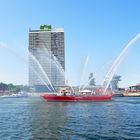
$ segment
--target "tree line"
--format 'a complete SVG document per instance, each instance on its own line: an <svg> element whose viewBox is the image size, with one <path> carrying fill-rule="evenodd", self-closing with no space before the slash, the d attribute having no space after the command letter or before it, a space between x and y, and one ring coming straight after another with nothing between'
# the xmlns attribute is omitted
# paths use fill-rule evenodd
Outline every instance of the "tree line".
<svg viewBox="0 0 140 140"><path fill-rule="evenodd" d="M6 91L13 92L13 93L17 93L21 91L25 91L28 92L29 91L29 87L25 85L15 85L11 83L10 84L2 83L1 81L0 86L0 91L4 91L2 92Z"/></svg>

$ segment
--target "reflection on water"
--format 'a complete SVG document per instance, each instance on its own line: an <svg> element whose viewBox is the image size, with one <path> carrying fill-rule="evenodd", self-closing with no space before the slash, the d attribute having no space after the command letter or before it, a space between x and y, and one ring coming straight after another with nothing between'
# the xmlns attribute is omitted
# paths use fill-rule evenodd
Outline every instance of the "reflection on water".
<svg viewBox="0 0 140 140"><path fill-rule="evenodd" d="M30 140L37 140L41 139L44 140L48 139L48 140L52 139L57 140L67 140L67 139L71 140L106 139L140 139L140 98L136 98L118 97L114 98L112 101L106 102L72 102L74 103L68 102L47 102L41 98L34 97L30 98L0 98L0 138L2 139L17 140L21 139Z"/></svg>

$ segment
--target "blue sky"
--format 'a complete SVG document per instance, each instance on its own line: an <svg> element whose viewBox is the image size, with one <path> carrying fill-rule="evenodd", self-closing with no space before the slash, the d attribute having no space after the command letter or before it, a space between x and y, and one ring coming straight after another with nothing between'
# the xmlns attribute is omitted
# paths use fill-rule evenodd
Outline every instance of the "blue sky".
<svg viewBox="0 0 140 140"><path fill-rule="evenodd" d="M140 1L136 0L68 0L70 1L62 0L1 0L0 3L0 44L5 44L8 48L4 47L0 47L0 81L8 83L23 84L27 84L28 80L28 67L26 57L27 59L28 39L28 32L29 28L38 29L41 24L50 24L55 27L63 27L65 31L66 64L66 72L72 84L78 84L80 78L82 74L83 66L85 62L87 56L89 56L89 61L86 72L85 77L88 77L89 72L93 72L96 76L96 81L98 85L109 68L110 65L113 61L119 54L128 42L140 32L140 7ZM119 86L127 86L138 83L140 82L140 67L139 63L140 57L140 41L139 41L129 49L129 51L123 62L121 64L116 74L122 75L122 81Z"/></svg>

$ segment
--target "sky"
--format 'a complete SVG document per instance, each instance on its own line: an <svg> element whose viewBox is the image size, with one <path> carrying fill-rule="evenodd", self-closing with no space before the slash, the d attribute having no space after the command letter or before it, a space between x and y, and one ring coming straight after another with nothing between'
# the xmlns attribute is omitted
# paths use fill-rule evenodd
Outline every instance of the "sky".
<svg viewBox="0 0 140 140"><path fill-rule="evenodd" d="M140 32L140 7L140 1L136 0L66 0L5 0L1 0L0 3L0 73L0 82L19 84L28 84L28 34L29 28L34 29L39 29L39 26L43 24L50 24L54 27L63 27L65 32L65 50L66 68L66 72L68 79L72 85L80 83L82 78L84 83L88 77L88 76L91 71L95 76L97 84L100 84L111 65L115 59L121 52L127 43L133 38ZM140 83L140 67L139 63L140 57L140 41L138 41L130 47L127 54L119 66L116 73L117 74L122 76L122 80L120 83L120 87L124 87ZM89 60L84 74L82 73L86 62L87 56Z"/></svg>

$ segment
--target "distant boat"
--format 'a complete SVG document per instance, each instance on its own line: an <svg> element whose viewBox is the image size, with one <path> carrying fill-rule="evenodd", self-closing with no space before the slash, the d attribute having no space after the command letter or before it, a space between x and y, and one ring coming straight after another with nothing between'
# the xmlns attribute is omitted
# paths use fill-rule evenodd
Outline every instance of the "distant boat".
<svg viewBox="0 0 140 140"><path fill-rule="evenodd" d="M140 97L140 84L136 84L138 85L130 86L123 94L123 96L128 97Z"/></svg>
<svg viewBox="0 0 140 140"><path fill-rule="evenodd" d="M103 90L104 92L103 88L99 88L97 89L95 90L97 91L85 90L80 91L77 93L71 93L71 91L66 89L61 90L60 92L51 94L47 93L41 96L47 101L69 101L73 102L82 101L107 101L112 99L112 92L111 90L107 90L105 94L103 94Z"/></svg>
<svg viewBox="0 0 140 140"><path fill-rule="evenodd" d="M25 93L21 92L19 93L15 93L13 94L0 96L0 97L5 98L14 98L25 97L29 96Z"/></svg>

